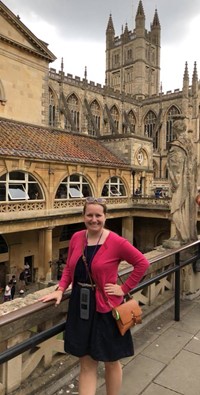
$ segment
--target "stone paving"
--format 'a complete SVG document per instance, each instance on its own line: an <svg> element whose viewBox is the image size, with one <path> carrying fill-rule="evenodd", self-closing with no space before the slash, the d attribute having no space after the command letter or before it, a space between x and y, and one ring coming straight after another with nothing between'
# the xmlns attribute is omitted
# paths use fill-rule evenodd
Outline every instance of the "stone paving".
<svg viewBox="0 0 200 395"><path fill-rule="evenodd" d="M123 385L120 395L200 395L200 377L199 373L200 359L200 296L192 300L185 300L181 301L181 319L178 323L174 321L174 307L172 306L158 314L155 310L151 314L144 318L142 325L138 325L133 331L133 335L135 347L135 356L122 360L123 368ZM44 373L40 372L31 377L26 384L11 395L36 395L63 395L67 394L72 395L78 394L78 362L76 358L68 356L63 356L49 369ZM96 395L106 395L104 376L104 366L100 362L98 372L98 389ZM170 303L172 304L173 298Z"/></svg>
<svg viewBox="0 0 200 395"><path fill-rule="evenodd" d="M133 334L136 353L134 357L123 360L123 385L120 395L200 395L200 377L199 373L200 359L200 297L193 300L185 300L181 302L181 318L180 322L174 322L174 307L172 306L157 316L154 315L140 326L133 330ZM78 394L78 367L76 361L71 370L67 368L63 359L62 365L63 373L59 379L52 380L50 385L47 384L43 390L37 389L37 395L62 395L66 394L73 395ZM98 386L97 395L106 395L104 376L104 366L100 362L98 373ZM33 395L35 392L18 392L17 395Z"/></svg>

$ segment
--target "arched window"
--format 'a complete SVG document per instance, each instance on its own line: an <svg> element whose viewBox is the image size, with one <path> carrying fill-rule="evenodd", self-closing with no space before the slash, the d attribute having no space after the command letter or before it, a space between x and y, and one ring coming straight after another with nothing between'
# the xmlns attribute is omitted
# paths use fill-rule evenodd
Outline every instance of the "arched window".
<svg viewBox="0 0 200 395"><path fill-rule="evenodd" d="M124 185L120 178L114 176L107 180L103 187L101 195L104 196L111 197L126 196L125 186Z"/></svg>
<svg viewBox="0 0 200 395"><path fill-rule="evenodd" d="M79 198L83 198L92 195L91 188L87 180L84 176L78 174L74 174L65 178L60 184L57 190L55 199L62 199Z"/></svg>
<svg viewBox="0 0 200 395"><path fill-rule="evenodd" d="M149 111L146 116L144 120L144 133L147 137L151 138L153 137L153 133L155 128L156 121L157 119L155 113L153 111Z"/></svg>
<svg viewBox="0 0 200 395"><path fill-rule="evenodd" d="M115 105L111 108L110 112L115 125L116 129L119 130L119 112L116 106Z"/></svg>
<svg viewBox="0 0 200 395"><path fill-rule="evenodd" d="M135 133L136 119L134 114L132 110L128 113L128 117L130 126L130 131L131 133Z"/></svg>
<svg viewBox="0 0 200 395"><path fill-rule="evenodd" d="M51 126L55 126L55 106L53 93L51 89L49 87L49 125Z"/></svg>
<svg viewBox="0 0 200 395"><path fill-rule="evenodd" d="M0 201L11 201L34 200L43 199L43 194L41 189L36 179L31 175L25 172L19 171L12 171L14 172L7 173L0 177Z"/></svg>
<svg viewBox="0 0 200 395"><path fill-rule="evenodd" d="M167 115L166 130L166 143L167 143L171 142L174 138L173 133L173 119L174 115L180 114L180 111L175 106L171 106L169 110L168 111Z"/></svg>
<svg viewBox="0 0 200 395"><path fill-rule="evenodd" d="M96 100L94 100L91 104L91 106L90 107L93 118L94 121L96 125L96 128L99 132L100 130L101 118L100 114L101 116L100 106ZM96 133L96 131L91 120L89 120L89 124L88 131L90 135L95 135Z"/></svg>
<svg viewBox="0 0 200 395"><path fill-rule="evenodd" d="M69 96L67 100L67 105L71 114L72 119L75 125L77 131L81 130L80 129L80 106L79 101L76 95L74 94L73 94ZM67 119L66 121L65 128L70 131L72 130L71 124Z"/></svg>
<svg viewBox="0 0 200 395"><path fill-rule="evenodd" d="M123 133L135 133L136 121L135 115L134 114L132 110L130 110L128 114L125 111L124 114L124 119L125 117L124 121L125 121L123 124Z"/></svg>

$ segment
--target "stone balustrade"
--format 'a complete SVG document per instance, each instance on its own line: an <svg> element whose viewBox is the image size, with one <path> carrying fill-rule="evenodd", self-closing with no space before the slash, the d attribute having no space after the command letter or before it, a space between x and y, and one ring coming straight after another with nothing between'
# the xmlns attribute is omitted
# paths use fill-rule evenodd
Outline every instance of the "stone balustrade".
<svg viewBox="0 0 200 395"><path fill-rule="evenodd" d="M1 333L0 346L0 353L9 348L26 340L38 333L65 320L67 313L70 290L66 292L62 302L57 308L53 302L46 304L37 301L41 296L52 291L54 286L37 291L22 298L17 298L12 301L4 303L0 305L0 329ZM55 355L59 355L63 357L64 353L62 333L40 344L36 347L12 359L0 366L0 395L8 394L20 387L23 382L42 364L43 370L51 365ZM173 274L136 293L134 296L143 306L144 310L153 304L158 295L168 294L172 298L171 292L173 288ZM171 258L168 258L163 261L158 261L160 252L156 250L146 254L149 260L153 259L155 262L151 264L146 277L156 276L155 274L164 270L171 264ZM124 262L120 264L120 270L123 274L123 270L131 266Z"/></svg>

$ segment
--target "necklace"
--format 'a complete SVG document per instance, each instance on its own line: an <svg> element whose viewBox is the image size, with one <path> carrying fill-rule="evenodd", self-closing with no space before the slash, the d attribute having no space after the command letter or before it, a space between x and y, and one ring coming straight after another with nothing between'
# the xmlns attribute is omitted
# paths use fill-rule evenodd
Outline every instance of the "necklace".
<svg viewBox="0 0 200 395"><path fill-rule="evenodd" d="M87 259L87 255L88 239L88 235L89 234L85 233L86 237L85 236L86 244L84 248L84 240L83 243L83 248L82 259L85 265L85 268L89 278L90 282L92 286L93 291L94 289L94 284L91 276L90 269L91 264L95 254L99 245L99 243L103 233L103 231L102 231L93 252L91 257L90 258L90 262L88 263Z"/></svg>
<svg viewBox="0 0 200 395"><path fill-rule="evenodd" d="M92 261L97 250L99 245L99 243L103 234L103 229L98 239L94 249L91 257L90 258L89 263L87 259L88 257L87 258L88 253L87 255L88 250L87 252L88 244L88 233L86 233L86 240L85 253L85 257L87 262L90 267L92 262Z"/></svg>

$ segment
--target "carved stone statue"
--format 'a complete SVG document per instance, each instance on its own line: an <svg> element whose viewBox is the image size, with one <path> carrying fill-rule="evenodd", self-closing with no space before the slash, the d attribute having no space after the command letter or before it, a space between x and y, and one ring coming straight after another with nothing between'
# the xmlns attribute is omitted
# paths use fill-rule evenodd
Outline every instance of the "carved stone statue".
<svg viewBox="0 0 200 395"><path fill-rule="evenodd" d="M171 185L172 198L171 203L171 210L172 220L176 229L176 234L169 240L176 240L183 244L188 242L197 240L197 205L195 200L197 191L197 160L194 145L191 137L192 131L186 132L187 127L183 119L178 119L173 124L173 130L175 137L171 144L168 156L168 164L169 178Z"/></svg>

